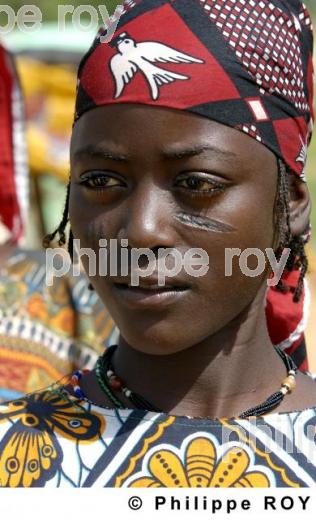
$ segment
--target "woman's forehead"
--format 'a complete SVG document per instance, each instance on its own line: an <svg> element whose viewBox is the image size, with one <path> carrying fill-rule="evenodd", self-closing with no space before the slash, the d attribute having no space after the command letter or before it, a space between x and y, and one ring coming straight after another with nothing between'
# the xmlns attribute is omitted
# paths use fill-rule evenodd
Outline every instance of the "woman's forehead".
<svg viewBox="0 0 316 520"><path fill-rule="evenodd" d="M109 152L108 156L126 157L130 154L142 155L147 150L160 155L162 159L173 159L197 156L203 154L210 155L223 162L249 160L255 157L259 160L266 161L272 166L276 166L276 159L273 153L264 146L242 133L216 121L185 111L131 104L124 104L112 106L102 106L85 113L76 124L73 131L71 153L72 157L79 154L83 151L95 156L97 150Z"/></svg>

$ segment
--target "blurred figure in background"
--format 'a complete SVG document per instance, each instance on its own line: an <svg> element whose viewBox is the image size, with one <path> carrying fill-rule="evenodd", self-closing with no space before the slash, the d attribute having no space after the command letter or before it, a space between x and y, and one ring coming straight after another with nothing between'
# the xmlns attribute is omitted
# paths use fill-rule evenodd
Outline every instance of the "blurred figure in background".
<svg viewBox="0 0 316 520"><path fill-rule="evenodd" d="M112 321L97 296L89 291L87 282L84 276L74 279L69 276L62 279L56 279L52 288L45 285L45 253L39 250L33 251L21 248L21 242L25 233L29 195L29 176L25 140L23 106L20 86L12 56L0 45L0 141L1 145L0 164L0 400L8 400L40 388L78 368L93 366L95 361L106 345L113 342L115 331Z"/></svg>
<svg viewBox="0 0 316 520"><path fill-rule="evenodd" d="M1 145L0 164L0 234L1 254L2 259L9 254L13 246L23 236L28 207L28 172L24 131L24 116L22 99L20 86L12 56L0 46L0 141Z"/></svg>

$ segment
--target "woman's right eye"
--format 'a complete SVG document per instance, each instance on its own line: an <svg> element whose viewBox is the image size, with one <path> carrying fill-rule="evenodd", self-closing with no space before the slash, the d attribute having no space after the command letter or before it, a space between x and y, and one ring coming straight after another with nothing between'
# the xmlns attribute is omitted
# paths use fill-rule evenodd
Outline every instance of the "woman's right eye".
<svg viewBox="0 0 316 520"><path fill-rule="evenodd" d="M89 172L89 173L82 175L80 183L81 184L90 189L99 190L103 190L115 187L124 187L125 183L112 174L106 174L102 172Z"/></svg>

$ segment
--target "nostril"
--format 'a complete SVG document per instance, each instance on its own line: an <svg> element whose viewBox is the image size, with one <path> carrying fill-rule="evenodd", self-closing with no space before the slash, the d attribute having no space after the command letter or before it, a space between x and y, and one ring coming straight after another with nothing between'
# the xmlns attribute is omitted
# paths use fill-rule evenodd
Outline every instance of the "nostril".
<svg viewBox="0 0 316 520"><path fill-rule="evenodd" d="M164 246L157 246L151 249L151 250L155 256L157 258L158 258L159 250L160 249L164 248L162 247Z"/></svg>
<svg viewBox="0 0 316 520"><path fill-rule="evenodd" d="M149 261L149 256L147 254L143 253L138 258L138 265L140 269L148 267ZM150 251L150 249L147 250Z"/></svg>

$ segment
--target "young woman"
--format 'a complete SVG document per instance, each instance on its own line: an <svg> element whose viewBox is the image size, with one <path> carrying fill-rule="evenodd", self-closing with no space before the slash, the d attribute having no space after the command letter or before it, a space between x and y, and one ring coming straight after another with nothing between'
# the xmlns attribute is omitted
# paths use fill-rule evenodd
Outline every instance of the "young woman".
<svg viewBox="0 0 316 520"><path fill-rule="evenodd" d="M225 255L228 250L274 252L279 260L284 250L291 249L284 275L277 288L296 305L300 302L307 265L304 248L310 213L310 197L303 173L312 125L312 37L310 17L300 2L224 0L220 1L145 0L133 3L121 19L115 39L107 46L98 38L81 64L71 150L71 178L63 221L58 230L60 242L65 243L65 229L70 214L69 251L73 254L73 238L80 239L80 248L91 248L99 258L100 240L117 240L119 253L142 248L156 259L160 249L170 248L182 253L201 248L209 257L209 268L200 278L185 269L167 278L164 287L158 286L158 272L142 278L136 288L131 283L132 269L106 276L89 272L88 257L82 257L92 285L108 308L121 333L118 345L108 349L91 372L77 372L68 382L1 407L0 478L2 486L213 487L295 487L315 485L316 384L309 375L297 372L295 363L279 348L274 348L267 327L265 311L267 283L271 276L269 263L257 276L246 275L235 257L230 277L225 270ZM301 270L296 285L291 288L291 272ZM246 268L255 270L258 262L249 256ZM141 268L148 268L146 257L142 257Z"/></svg>

